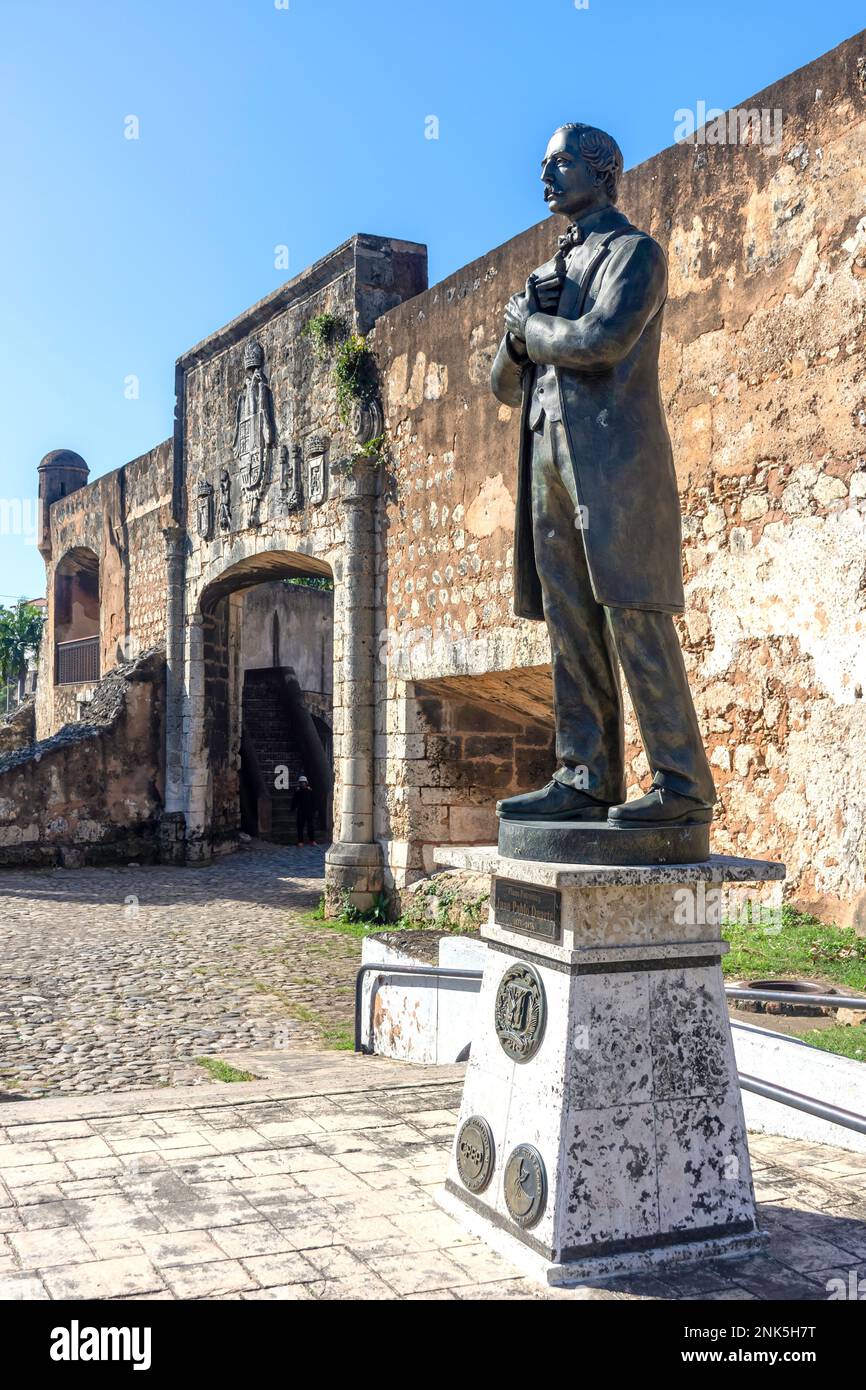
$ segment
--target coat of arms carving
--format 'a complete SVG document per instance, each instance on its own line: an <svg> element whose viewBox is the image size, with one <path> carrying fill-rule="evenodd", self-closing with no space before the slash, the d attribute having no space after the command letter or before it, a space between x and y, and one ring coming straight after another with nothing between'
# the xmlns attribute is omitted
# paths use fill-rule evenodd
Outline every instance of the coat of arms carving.
<svg viewBox="0 0 866 1390"><path fill-rule="evenodd" d="M245 347L243 360L245 377L236 405L234 434L232 450L238 464L242 488L252 498L259 498L268 484L272 449L276 441L272 393L264 373L265 363L264 351L259 341L251 340Z"/></svg>
<svg viewBox="0 0 866 1390"><path fill-rule="evenodd" d="M545 991L541 978L531 965L516 963L507 969L500 981L495 1001L495 1029L501 1045L512 1060L519 1062L529 1061L540 1047L545 1027L546 1009Z"/></svg>
<svg viewBox="0 0 866 1390"><path fill-rule="evenodd" d="M328 476L328 452L329 440L324 435L313 435L306 441L307 475L308 495L311 503L318 505L325 501L327 496Z"/></svg>
<svg viewBox="0 0 866 1390"><path fill-rule="evenodd" d="M203 480L199 483L197 494L197 528L200 538L205 541L210 541L214 535L215 513L214 489L209 481Z"/></svg>

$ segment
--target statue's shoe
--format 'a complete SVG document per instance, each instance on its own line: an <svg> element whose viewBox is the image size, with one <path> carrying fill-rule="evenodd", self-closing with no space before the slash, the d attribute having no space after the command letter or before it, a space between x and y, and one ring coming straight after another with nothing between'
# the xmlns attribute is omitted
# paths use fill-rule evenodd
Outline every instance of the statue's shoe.
<svg viewBox="0 0 866 1390"><path fill-rule="evenodd" d="M702 824L712 821L713 810L712 805L659 786L636 800L611 807L607 818L611 824L628 828L641 826Z"/></svg>
<svg viewBox="0 0 866 1390"><path fill-rule="evenodd" d="M553 780L540 790L512 797L497 803L497 814L500 818L513 820L574 821L604 821L607 817L610 805L593 799L585 792Z"/></svg>

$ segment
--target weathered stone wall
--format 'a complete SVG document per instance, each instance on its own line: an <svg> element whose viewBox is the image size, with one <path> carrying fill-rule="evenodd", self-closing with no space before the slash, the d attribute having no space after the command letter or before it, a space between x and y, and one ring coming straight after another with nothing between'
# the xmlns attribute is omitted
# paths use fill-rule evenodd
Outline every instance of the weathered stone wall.
<svg viewBox="0 0 866 1390"><path fill-rule="evenodd" d="M160 532L170 516L172 473L172 443L168 440L142 456L54 503L50 512L51 552L46 568L47 619L40 653L37 692L37 736L45 739L77 716L77 696L90 694L93 686L55 685L55 574L65 556L73 549L92 550L99 564L100 675L105 675L119 663L165 641L166 585L165 546Z"/></svg>
<svg viewBox="0 0 866 1390"><path fill-rule="evenodd" d="M0 865L24 864L76 866L155 856L162 797L161 769L163 740L164 656L157 650L118 667L100 683L88 710L87 722L70 725L52 737L0 758Z"/></svg>
<svg viewBox="0 0 866 1390"><path fill-rule="evenodd" d="M279 582L258 585L244 592L241 643L242 670L268 668L274 665L293 667L302 691L327 696L333 691L333 592L300 585L289 585ZM274 617L278 620L278 661L274 662Z"/></svg>
<svg viewBox="0 0 866 1390"><path fill-rule="evenodd" d="M497 826L495 807L497 800L547 780L553 756L550 721L533 720L526 709L519 711L496 701L501 691L495 676L491 679L418 683L404 696L385 702L384 713L398 728L376 735L379 776L375 833L388 848L389 886L401 902L400 891L422 874L434 870L433 849L444 843L472 844L496 842Z"/></svg>
<svg viewBox="0 0 866 1390"><path fill-rule="evenodd" d="M621 209L665 246L671 270L662 362L662 390L671 428L684 514L687 611L681 630L699 713L719 786L721 806L713 837L716 850L780 858L788 862L790 896L844 917L864 891L866 618L866 404L863 349L866 294L866 49L861 35L741 105L783 111L782 145L675 145L624 176ZM519 421L489 392L488 377L507 299L554 249L557 228L544 221L382 318L372 336L382 375L393 482L386 518L386 557L379 575L388 631L382 634L381 733L389 737L377 817L409 842L427 839L427 824L404 812L408 783L423 807L401 738L425 760L415 682L483 677L484 697L519 712L524 685L541 694L549 655L543 627L512 617L511 554ZM647 773L633 723L628 747L632 785ZM413 860L405 845L393 857Z"/></svg>
<svg viewBox="0 0 866 1390"><path fill-rule="evenodd" d="M17 709L0 720L0 757L27 747L35 740L35 707L33 698L26 698Z"/></svg>

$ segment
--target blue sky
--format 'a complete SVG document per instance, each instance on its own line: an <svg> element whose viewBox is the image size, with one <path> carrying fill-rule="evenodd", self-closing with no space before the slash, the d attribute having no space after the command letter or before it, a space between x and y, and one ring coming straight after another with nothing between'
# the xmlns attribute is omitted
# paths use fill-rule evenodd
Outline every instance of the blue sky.
<svg viewBox="0 0 866 1390"><path fill-rule="evenodd" d="M432 283L543 217L538 165L547 136L562 121L583 119L614 132L631 167L672 142L677 108L733 105L853 35L863 24L862 0L728 0L722 5L685 5L667 0L591 0L584 10L570 0L364 0L76 0L7 1L0 27L0 172L7 210L0 223L0 500L33 498L37 463L50 448L69 447L84 455L94 478L143 452L172 432L174 358L357 230L427 242ZM31 536L0 534L0 602L44 588L44 568ZM275 267L275 246L288 246L289 270ZM439 139L425 139L425 120L439 120ZM139 120L139 139L124 138L130 115ZM127 378L138 377L138 399L128 399Z"/></svg>

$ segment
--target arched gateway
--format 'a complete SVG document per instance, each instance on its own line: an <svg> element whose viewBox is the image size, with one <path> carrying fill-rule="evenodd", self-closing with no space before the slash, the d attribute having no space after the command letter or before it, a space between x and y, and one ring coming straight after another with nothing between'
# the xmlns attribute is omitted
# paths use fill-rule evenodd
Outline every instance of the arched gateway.
<svg viewBox="0 0 866 1390"><path fill-rule="evenodd" d="M248 712L262 684L284 695L286 682L265 672L286 672L281 656L294 610L249 600L265 585L300 579L324 581L333 586L332 667L320 683L332 696L332 726L314 700L300 705L298 765L311 758L320 784L332 749L334 843L328 855L328 889L334 897L348 890L357 907L368 907L383 885L383 853L373 834L374 716L376 689L376 581L379 564L381 465L377 443L382 421L373 367L360 338L382 311L423 288L423 248L358 236L316 268L178 360L171 519L164 528L168 579L165 796L162 836L163 856L188 862L207 860L235 835L245 817L276 834L265 798L273 769L273 749L256 756L244 721L243 637L248 622L255 625L258 656L246 701ZM299 685L292 662L289 692ZM345 370L334 371L339 354Z"/></svg>

